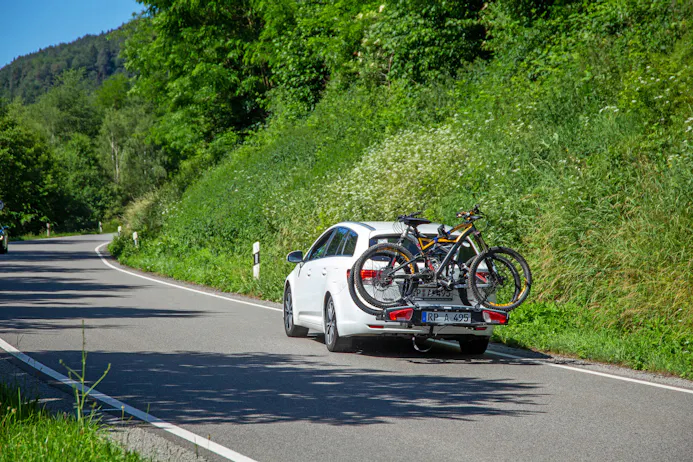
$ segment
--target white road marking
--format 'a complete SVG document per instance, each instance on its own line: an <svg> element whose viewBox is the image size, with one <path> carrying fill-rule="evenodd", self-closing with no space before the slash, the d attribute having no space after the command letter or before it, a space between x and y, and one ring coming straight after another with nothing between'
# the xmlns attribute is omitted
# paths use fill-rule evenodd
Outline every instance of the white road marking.
<svg viewBox="0 0 693 462"><path fill-rule="evenodd" d="M510 354L487 350L486 354L529 362L536 364L543 365L565 369L577 372L585 373L624 381L676 391L693 394L693 389L684 388L666 385L648 381L599 372L581 368L548 362L535 358L528 358ZM459 344L444 340L433 340L437 343L441 343L451 347L459 348Z"/></svg>
<svg viewBox="0 0 693 462"><path fill-rule="evenodd" d="M95 251L99 256L104 264L113 269L130 275L161 284L200 294L225 300L271 310L282 312L282 309L259 304L246 301L234 298L191 288L179 285L153 278L142 275L119 268L111 264L104 258L99 249L109 243L107 242L96 247Z"/></svg>
<svg viewBox="0 0 693 462"><path fill-rule="evenodd" d="M229 460L237 462L257 462L252 459L210 440L144 412L96 390L92 390L88 396L115 409L121 411L199 446ZM82 388L81 384L56 371L33 359L0 338L0 348L35 369L68 386L75 387L81 392L88 391L88 387Z"/></svg>
<svg viewBox="0 0 693 462"><path fill-rule="evenodd" d="M571 366L547 362L530 358L525 358L510 354L491 351L487 351L487 353L497 356L515 359L528 360L528 359L544 365L583 373L590 374L613 379L645 385L686 393L693 394L693 390L684 388L661 384L653 382L610 374Z"/></svg>

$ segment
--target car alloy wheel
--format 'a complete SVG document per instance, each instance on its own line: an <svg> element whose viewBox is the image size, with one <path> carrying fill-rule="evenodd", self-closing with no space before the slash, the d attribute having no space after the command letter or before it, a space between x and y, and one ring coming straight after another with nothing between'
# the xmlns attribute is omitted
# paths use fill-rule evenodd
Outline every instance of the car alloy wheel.
<svg viewBox="0 0 693 462"><path fill-rule="evenodd" d="M293 301L290 287L288 285L285 290L283 311L285 332L288 337L305 337L308 333L308 329L294 324L293 315Z"/></svg>
<svg viewBox="0 0 693 462"><path fill-rule="evenodd" d="M284 322L286 330L288 331L292 329L294 325L293 322L293 306L291 293L287 291L284 302Z"/></svg>
<svg viewBox="0 0 693 462"><path fill-rule="evenodd" d="M325 340L326 344L333 344L337 335L336 318L333 299L330 298L327 304L325 326Z"/></svg>
<svg viewBox="0 0 693 462"><path fill-rule="evenodd" d="M325 319L324 323L325 343L328 350L332 352L343 352L348 350L351 345L351 340L347 338L341 338L338 329L335 305L332 297L328 297L325 309Z"/></svg>

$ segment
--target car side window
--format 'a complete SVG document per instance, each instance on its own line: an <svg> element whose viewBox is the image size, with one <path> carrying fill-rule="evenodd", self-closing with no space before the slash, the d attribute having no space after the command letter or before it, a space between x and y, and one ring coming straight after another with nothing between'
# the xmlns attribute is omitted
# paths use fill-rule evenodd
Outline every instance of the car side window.
<svg viewBox="0 0 693 462"><path fill-rule="evenodd" d="M347 234L349 230L346 228L340 227L335 230L334 235L327 248L326 254L323 256L327 257L340 255L339 251L342 246L343 240Z"/></svg>
<svg viewBox="0 0 693 462"><path fill-rule="evenodd" d="M341 255L348 256L353 256L356 247L358 236L354 231L350 230L344 240L343 247L340 252Z"/></svg>
<svg viewBox="0 0 693 462"><path fill-rule="evenodd" d="M306 259L306 261L314 260L321 258L325 255L330 239L334 234L336 230L332 230L334 231L328 233L319 240L314 246L310 254Z"/></svg>

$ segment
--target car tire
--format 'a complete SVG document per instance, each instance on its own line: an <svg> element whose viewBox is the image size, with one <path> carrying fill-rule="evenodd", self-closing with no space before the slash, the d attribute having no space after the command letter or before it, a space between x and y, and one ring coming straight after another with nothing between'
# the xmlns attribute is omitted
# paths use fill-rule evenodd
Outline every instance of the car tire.
<svg viewBox="0 0 693 462"><path fill-rule="evenodd" d="M5 247L4 242L1 246L0 244L0 254L4 254L8 252L8 247L9 246Z"/></svg>
<svg viewBox="0 0 693 462"><path fill-rule="evenodd" d="M307 337L309 329L304 327L295 325L293 317L293 301L291 289L288 284L285 289L284 296L283 316L285 333L289 337Z"/></svg>
<svg viewBox="0 0 693 462"><path fill-rule="evenodd" d="M325 345L330 352L346 352L350 350L352 344L351 339L340 337L338 327L335 305L332 297L328 295L325 305L324 316Z"/></svg>
<svg viewBox="0 0 693 462"><path fill-rule="evenodd" d="M467 355L482 355L486 350L488 346L489 342L489 336L469 336L467 337L463 337L458 340L460 347L461 353Z"/></svg>

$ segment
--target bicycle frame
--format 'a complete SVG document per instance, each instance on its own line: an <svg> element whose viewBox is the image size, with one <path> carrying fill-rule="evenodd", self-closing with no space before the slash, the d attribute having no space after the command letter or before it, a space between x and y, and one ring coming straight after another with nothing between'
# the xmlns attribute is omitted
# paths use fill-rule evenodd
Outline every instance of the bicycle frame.
<svg viewBox="0 0 693 462"><path fill-rule="evenodd" d="M413 261L417 261L423 259L425 262L428 258L425 252L437 244L453 244L434 274L436 279L441 276L442 272L458 252L466 238L471 236L477 245L480 253L488 249L487 245L483 239L480 231L476 229L473 222L463 222L450 230L448 234L464 229L459 236L454 239L449 239L438 236L434 238L427 238L421 235L416 228L409 225L402 233L397 243L398 245L402 245L403 241L410 234L416 237L418 246L421 251L420 255L416 256ZM400 270L412 262L407 263L391 270L395 271ZM412 278L408 274L406 278Z"/></svg>

